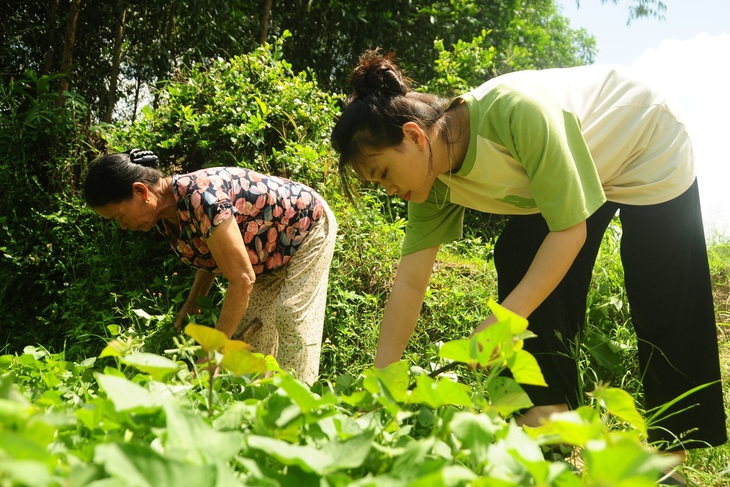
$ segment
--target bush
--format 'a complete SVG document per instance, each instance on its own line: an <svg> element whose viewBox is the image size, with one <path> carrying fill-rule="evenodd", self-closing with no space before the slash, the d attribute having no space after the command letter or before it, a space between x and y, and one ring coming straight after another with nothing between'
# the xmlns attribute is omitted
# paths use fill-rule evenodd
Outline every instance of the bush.
<svg viewBox="0 0 730 487"><path fill-rule="evenodd" d="M166 84L156 95L157 105L154 109L146 107L140 121L118 127L106 135L112 146L118 149L141 147L156 151L171 170L186 172L209 166L242 166L300 181L318 189L326 179L330 149L328 141L336 110L337 97L321 91L307 72L295 73L283 58L281 51L284 40L289 37L288 32L274 43L260 48L249 54L225 60L219 59L209 67L194 66Z"/></svg>

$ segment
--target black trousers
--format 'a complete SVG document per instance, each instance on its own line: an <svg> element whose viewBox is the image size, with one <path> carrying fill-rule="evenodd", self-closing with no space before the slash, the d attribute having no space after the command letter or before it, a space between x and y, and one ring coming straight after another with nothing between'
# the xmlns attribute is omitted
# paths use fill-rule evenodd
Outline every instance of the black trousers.
<svg viewBox="0 0 730 487"><path fill-rule="evenodd" d="M689 396L665 413L664 418L649 433L649 441L665 450L721 445L727 440L713 299L697 185L696 180L692 187L679 197L661 204L637 206L607 202L587 220L587 240L566 276L549 297L528 317L529 328L539 336L525 341L525 349L535 356L549 387L524 386L534 405L567 404L576 408L580 403L577 365L570 355L570 342L580 336L586 318L586 301L594 264L605 230L618 210L622 226L621 252L626 290L637 338L646 410L663 405L695 387L705 384L711 385ZM503 300L522 279L549 230L542 215L512 216L495 244L495 263L498 275L499 301ZM678 439L682 446L668 446Z"/></svg>

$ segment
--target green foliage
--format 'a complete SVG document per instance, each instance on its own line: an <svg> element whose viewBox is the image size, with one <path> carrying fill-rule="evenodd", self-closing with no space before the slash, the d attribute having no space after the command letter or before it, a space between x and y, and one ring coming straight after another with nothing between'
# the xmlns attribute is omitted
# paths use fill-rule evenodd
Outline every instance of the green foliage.
<svg viewBox="0 0 730 487"><path fill-rule="evenodd" d="M556 416L538 428L524 430L507 419L523 404L513 398L525 395L516 382L505 388L500 372L509 368L517 380L541 376L533 360L517 360L527 323L496 305L491 306L499 318L496 328L464 342L444 345L444 355L455 355L469 363L491 364L489 374L472 373L482 377L484 387L474 390L451 378L411 374L405 361L380 369L367 369L358 377L343 375L335 381L306 386L279 369L270 357L265 362L266 375L260 365L234 368L225 364L242 362L229 356L264 361L205 326L188 328L199 344L184 339L164 357L116 349L107 357L75 363L41 349L28 347L22 355L0 356L0 472L6 485L45 486L119 485L136 486L331 485L335 486L414 485L444 486L531 485L557 486L619 485L650 486L668 460L642 445L643 424L629 396L611 388L595 391L602 405ZM563 460L545 460L543 451L558 445L579 447L586 464L581 474ZM202 348L224 368L213 375L210 368L185 368ZM611 414L631 425L622 431L610 431L604 425Z"/></svg>
<svg viewBox="0 0 730 487"><path fill-rule="evenodd" d="M155 109L147 108L139 122L120 125L107 136L114 148L145 147L158 152L163 162L176 169L185 172L209 166L247 166L266 173L284 176L315 186L324 181L326 168L324 163L330 151L327 142L335 114L337 98L321 91L305 72L293 73L290 64L283 59L281 49L285 39L289 37L287 33L273 44L257 49L250 54L216 61L209 67L196 65L175 80L167 83L158 95L159 103Z"/></svg>

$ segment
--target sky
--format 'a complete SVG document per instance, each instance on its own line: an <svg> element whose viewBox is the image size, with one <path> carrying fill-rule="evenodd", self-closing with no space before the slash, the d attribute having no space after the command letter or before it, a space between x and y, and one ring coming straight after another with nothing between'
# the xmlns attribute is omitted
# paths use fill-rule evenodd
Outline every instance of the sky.
<svg viewBox="0 0 730 487"><path fill-rule="evenodd" d="M627 25L629 0L621 0L616 4L609 0L605 4L598 0L581 0L578 8L575 0L558 0L563 15L569 19L572 28L583 27L596 38L598 53L594 62L602 64L619 64L633 69L667 93L674 101L693 137L697 161L697 172L706 232L709 240L718 235L730 236L730 150L724 148L730 137L730 0L662 0L666 7L663 20L648 18L633 20Z"/></svg>

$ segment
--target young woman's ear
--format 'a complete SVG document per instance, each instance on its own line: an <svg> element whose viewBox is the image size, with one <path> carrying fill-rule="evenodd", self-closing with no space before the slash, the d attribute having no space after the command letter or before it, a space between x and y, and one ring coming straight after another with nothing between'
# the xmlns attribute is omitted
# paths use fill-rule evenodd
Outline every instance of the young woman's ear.
<svg viewBox="0 0 730 487"><path fill-rule="evenodd" d="M419 148L423 148L426 142L426 138L425 134L421 128L417 123L413 122L406 122L402 127L404 134L404 140L408 140L416 144Z"/></svg>

